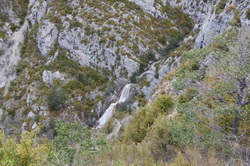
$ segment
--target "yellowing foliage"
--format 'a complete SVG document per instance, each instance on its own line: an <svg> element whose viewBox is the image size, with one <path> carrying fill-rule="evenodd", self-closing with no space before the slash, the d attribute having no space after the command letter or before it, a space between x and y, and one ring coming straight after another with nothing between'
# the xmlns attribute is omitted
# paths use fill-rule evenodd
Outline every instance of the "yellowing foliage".
<svg viewBox="0 0 250 166"><path fill-rule="evenodd" d="M48 144L38 144L38 143L35 138L35 132L30 132L26 131L21 134L21 138L18 142L14 136L8 136L4 135L3 131L0 131L0 165L3 166L19 166L17 165L23 166L27 166L44 165L44 164L48 157L50 149L50 145Z"/></svg>

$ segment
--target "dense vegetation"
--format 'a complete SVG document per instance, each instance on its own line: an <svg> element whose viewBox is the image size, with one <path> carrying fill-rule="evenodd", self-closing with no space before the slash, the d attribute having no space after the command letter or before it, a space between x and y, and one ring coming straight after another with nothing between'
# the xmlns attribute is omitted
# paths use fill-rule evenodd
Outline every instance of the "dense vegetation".
<svg viewBox="0 0 250 166"><path fill-rule="evenodd" d="M12 137L1 135L0 149L1 165L38 165L46 165L45 162L50 165L155 165L162 165L166 164L172 166L183 165L187 166L200 165L205 165L209 166L230 164L231 165L245 165L249 162L250 110L249 100L250 84L250 65L250 56L249 52L250 48L249 30L234 28L224 33L224 35L216 38L214 43L203 49L186 52L183 56L181 65L173 72L176 74L171 73L166 77L165 81L171 81L173 86L173 90L172 94L160 94L151 104L135 112L130 124L126 127L118 140L106 142L100 135L98 137L87 129L77 123L71 123L57 122L55 130L55 137L52 141L46 140L36 140L33 133L24 132L19 141Z"/></svg>

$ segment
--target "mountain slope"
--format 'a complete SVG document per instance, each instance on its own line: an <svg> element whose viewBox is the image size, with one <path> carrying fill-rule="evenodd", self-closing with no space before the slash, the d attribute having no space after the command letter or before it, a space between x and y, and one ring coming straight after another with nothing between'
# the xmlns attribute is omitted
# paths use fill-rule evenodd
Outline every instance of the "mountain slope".
<svg viewBox="0 0 250 166"><path fill-rule="evenodd" d="M20 49L20 58L17 54L16 60L6 52L11 52L11 48L7 49L2 57L6 61L1 69L3 78L1 83L4 91L3 104L2 110L12 116L6 116L4 123L5 127L9 122L18 128L35 128L40 121L45 127L50 118L63 119L69 121L76 120L80 122L84 122L90 125L95 125L96 120L101 116L108 107L111 102L116 101L123 86L132 80L141 82L141 86L147 85L148 80L145 77L150 63L163 59L170 50L178 46L178 42L182 40L192 29L192 22L187 15L169 6L167 8L172 10L178 15L171 15L162 7L161 12L161 17L154 16L146 12L134 3L126 1L79 1L75 0L69 1L56 0L52 1L30 1L31 4L28 11L27 19L29 26L27 33L24 32L28 25L26 20L22 28L16 30L14 34L13 49L18 50L16 46ZM52 93L52 89L56 87L60 88L64 91L68 97L60 107L60 111L55 110L57 102L47 105L49 97ZM150 99L152 89L155 84L145 89L143 92ZM16 34L25 35L25 40L19 42ZM161 77L169 70L161 71ZM137 95L141 93L137 87ZM153 78L157 80L157 73ZM6 42L10 41L6 37ZM10 62L15 60L13 64Z"/></svg>
<svg viewBox="0 0 250 166"><path fill-rule="evenodd" d="M205 0L201 1L173 0L125 0L92 0L33 0L22 2L15 0L9 2L2 0L0 7L2 13L0 19L0 61L0 85L1 89L0 126L7 135L19 132L25 134L25 130L36 130L40 138L45 137L53 140L51 146L54 156L43 157L44 161L50 160L51 165L101 165L127 165L131 164L146 165L200 165L248 164L249 114L249 84L249 56L249 46L250 6L249 1L231 0ZM109 140L114 137L114 143L100 138L103 134ZM50 146L49 142L35 145ZM244 55L242 59L237 59L237 55ZM7 139L3 136L3 142L8 143ZM92 128L92 132L82 126ZM12 146L22 146L18 143ZM240 46L244 47L243 54Z"/></svg>

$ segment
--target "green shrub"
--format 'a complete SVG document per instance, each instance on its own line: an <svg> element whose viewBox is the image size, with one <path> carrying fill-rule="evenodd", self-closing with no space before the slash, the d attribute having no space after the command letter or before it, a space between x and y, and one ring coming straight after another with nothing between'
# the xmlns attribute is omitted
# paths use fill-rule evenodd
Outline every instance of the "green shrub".
<svg viewBox="0 0 250 166"><path fill-rule="evenodd" d="M91 28L92 27L88 25L86 27L85 25L84 31L85 29L86 33L90 32Z"/></svg>
<svg viewBox="0 0 250 166"><path fill-rule="evenodd" d="M56 136L54 140L53 141L53 147L58 156L57 157L60 162L64 164L62 165L71 165L81 144L84 139L89 139L90 135L90 132L79 123L66 123L59 121L56 125L55 132Z"/></svg>
<svg viewBox="0 0 250 166"><path fill-rule="evenodd" d="M168 45L163 49L161 55L164 56L168 55L170 52L171 51L178 47L181 40L182 41L184 39L184 35L180 34L177 35L170 40Z"/></svg>
<svg viewBox="0 0 250 166"><path fill-rule="evenodd" d="M56 134L55 138L52 142L53 153L54 151L55 153L54 157L52 155L51 163L46 165L58 165L59 162L60 164L61 165L90 165L90 163L94 155L106 147L106 142L103 138L95 136L85 127L81 124L76 122L72 123L69 123L60 121L56 123L55 134Z"/></svg>
<svg viewBox="0 0 250 166"><path fill-rule="evenodd" d="M50 21L51 22L57 24L61 24L62 22L60 18L60 16L55 15L51 13L50 14L49 12L48 17Z"/></svg>
<svg viewBox="0 0 250 166"><path fill-rule="evenodd" d="M0 31L0 38L4 39L6 35L5 33Z"/></svg>
<svg viewBox="0 0 250 166"><path fill-rule="evenodd" d="M15 136L10 136L4 135L4 131L0 130L0 165L5 166L17 165L24 166L41 165L45 165L45 163L48 157L48 155L50 151L50 146L47 142L47 144L38 144L38 140L37 142L35 135L35 132L30 132L24 131L20 136L21 138L18 142Z"/></svg>
<svg viewBox="0 0 250 166"><path fill-rule="evenodd" d="M141 108L143 109L138 110L137 114L135 115L131 121L131 122L125 129L125 131L122 136L122 140L125 142L142 142L145 137L147 133L148 128L153 124L154 118L149 115L150 110L145 108Z"/></svg>
<svg viewBox="0 0 250 166"><path fill-rule="evenodd" d="M173 82L173 87L175 91L182 90L187 87L191 84L197 80L201 79L203 74L199 70L199 63L196 61L187 61L177 70L176 77L176 81Z"/></svg>
<svg viewBox="0 0 250 166"><path fill-rule="evenodd" d="M18 75L28 66L28 62L26 61L19 61L17 66L15 67L17 75Z"/></svg>
<svg viewBox="0 0 250 166"><path fill-rule="evenodd" d="M132 83L136 83L137 82L137 78L139 75L140 74L136 71L134 72L133 72L131 77L130 78L130 82Z"/></svg>
<svg viewBox="0 0 250 166"><path fill-rule="evenodd" d="M248 8L246 14L246 18L250 20L250 8Z"/></svg>
<svg viewBox="0 0 250 166"><path fill-rule="evenodd" d="M49 95L48 96L48 107L52 110L53 110L57 111L66 106L67 95L66 93L61 87L57 86L53 86Z"/></svg>
<svg viewBox="0 0 250 166"><path fill-rule="evenodd" d="M234 13L234 19L229 22L229 25L234 26L240 27L241 25L241 21L240 17L239 10L235 10Z"/></svg>
<svg viewBox="0 0 250 166"><path fill-rule="evenodd" d="M114 121L113 120L109 120L105 126L103 127L102 132L106 133L104 134L109 134L113 131L114 127Z"/></svg>
<svg viewBox="0 0 250 166"><path fill-rule="evenodd" d="M193 99L198 93L198 91L196 89L192 88L188 88L183 94L179 96L178 102L181 103L185 103Z"/></svg>
<svg viewBox="0 0 250 166"><path fill-rule="evenodd" d="M71 22L71 27L82 27L83 26L82 23L76 20L75 20Z"/></svg>
<svg viewBox="0 0 250 166"><path fill-rule="evenodd" d="M159 95L153 103L153 110L162 112L164 113L168 111L172 108L173 108L174 104L174 102L171 96L164 94L160 94L162 95Z"/></svg>
<svg viewBox="0 0 250 166"><path fill-rule="evenodd" d="M152 107L140 109L131 121L131 122L125 130L124 134L123 135L123 140L126 142L131 142L129 141L136 142L142 142L146 136L150 127L154 124L155 118L156 120L159 116L163 115L171 109L173 108L174 104L174 102L171 96L164 94L160 95L153 101Z"/></svg>
<svg viewBox="0 0 250 166"><path fill-rule="evenodd" d="M148 65L148 64L150 61L154 61L156 60L155 55L152 51L148 51L150 52L145 53L139 57L139 61L140 65L139 72L142 73Z"/></svg>
<svg viewBox="0 0 250 166"><path fill-rule="evenodd" d="M216 13L218 13L224 9L226 5L228 0L220 0L220 1L216 7Z"/></svg>

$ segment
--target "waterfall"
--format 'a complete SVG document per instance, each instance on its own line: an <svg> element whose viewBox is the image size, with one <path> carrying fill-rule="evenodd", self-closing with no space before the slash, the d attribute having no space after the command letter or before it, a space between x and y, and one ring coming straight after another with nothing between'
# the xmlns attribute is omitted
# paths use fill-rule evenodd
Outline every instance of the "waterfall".
<svg viewBox="0 0 250 166"><path fill-rule="evenodd" d="M131 94L129 93L131 88L131 84L127 84L123 89L119 99L118 102L119 103L125 102L129 96Z"/></svg>
<svg viewBox="0 0 250 166"><path fill-rule="evenodd" d="M115 110L115 108L117 104L125 102L129 97L130 93L130 91L132 84L127 84L122 90L119 100L117 102L110 104L110 105L103 115L102 116L98 121L98 126L95 128L99 129L103 127L109 120L112 116Z"/></svg>

